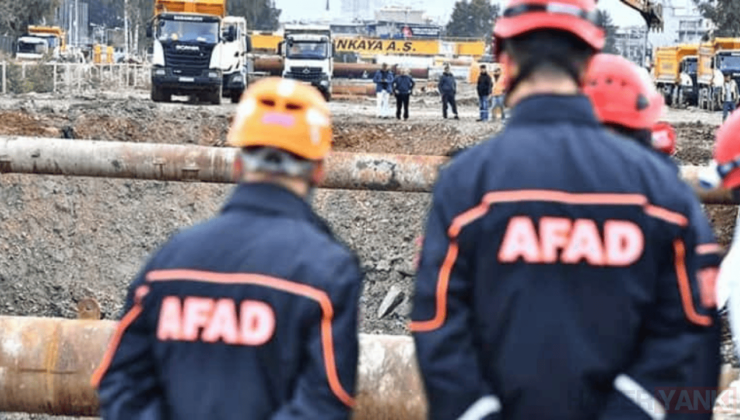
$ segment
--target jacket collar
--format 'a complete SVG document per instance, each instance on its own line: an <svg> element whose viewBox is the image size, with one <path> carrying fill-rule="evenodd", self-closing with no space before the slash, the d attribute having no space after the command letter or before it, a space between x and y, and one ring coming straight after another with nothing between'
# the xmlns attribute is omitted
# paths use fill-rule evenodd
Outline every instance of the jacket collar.
<svg viewBox="0 0 740 420"><path fill-rule="evenodd" d="M507 126L514 125L526 125L534 123L544 123L561 122L566 121L582 125L601 126L600 122L597 118L593 110L593 106L587 97L583 95L565 95L544 94L530 96L523 99L512 108L512 116Z"/></svg>
<svg viewBox="0 0 740 420"><path fill-rule="evenodd" d="M284 187L270 183L244 183L237 186L229 200L222 209L222 213L250 211L267 215L305 221L314 225L329 235L333 236L331 230L324 220L319 217L305 200Z"/></svg>

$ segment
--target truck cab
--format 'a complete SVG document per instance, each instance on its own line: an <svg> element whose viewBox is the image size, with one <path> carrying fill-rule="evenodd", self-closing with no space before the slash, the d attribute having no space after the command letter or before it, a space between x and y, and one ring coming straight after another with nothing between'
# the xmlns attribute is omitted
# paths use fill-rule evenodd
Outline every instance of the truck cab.
<svg viewBox="0 0 740 420"><path fill-rule="evenodd" d="M247 32L247 23L245 18L239 17L228 16L223 19L223 36L224 42L221 69L223 73L223 96L231 99L232 103L238 103L248 83L248 75L251 71L248 53L251 51L251 42ZM233 41L227 42L229 32L236 33Z"/></svg>
<svg viewBox="0 0 740 420"><path fill-rule="evenodd" d="M283 77L297 80L310 84L318 89L326 99L330 100L332 91L331 82L333 71L333 46L331 32L329 26L297 26L285 25L283 40L279 46L279 52L284 58L284 64Z"/></svg>
<svg viewBox="0 0 740 420"><path fill-rule="evenodd" d="M61 28L57 27L29 26L26 34L17 39L16 44L16 58L21 61L39 61L48 56L53 59L58 60L66 50L66 46L64 38L65 34Z"/></svg>
<svg viewBox="0 0 740 420"><path fill-rule="evenodd" d="M198 0L194 1L176 0L155 0L155 16L147 30L147 36L153 38L151 99L156 102L169 102L172 95L192 95L212 104L220 104L223 90L223 78L222 61L224 45L236 40L236 31L233 26L222 34L222 22L225 12L225 0Z"/></svg>

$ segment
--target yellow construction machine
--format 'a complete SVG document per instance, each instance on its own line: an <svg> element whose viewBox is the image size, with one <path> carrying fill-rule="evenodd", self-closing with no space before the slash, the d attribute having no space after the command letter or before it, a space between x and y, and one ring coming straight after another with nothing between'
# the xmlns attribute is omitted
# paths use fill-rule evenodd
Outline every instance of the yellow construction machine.
<svg viewBox="0 0 740 420"><path fill-rule="evenodd" d="M663 94L667 103L674 107L682 107L686 105L695 105L698 97L697 72L697 57L699 44L683 44L675 46L655 48L654 56L654 65L653 69L656 86Z"/></svg>
<svg viewBox="0 0 740 420"><path fill-rule="evenodd" d="M697 83L699 88L698 99L698 105L700 109L711 110L717 110L722 108L721 90L725 73L728 74L740 84L740 38L716 38L700 45L698 54Z"/></svg>
<svg viewBox="0 0 740 420"><path fill-rule="evenodd" d="M67 50L66 41L66 35L63 29L58 27L42 26L37 26L29 25L26 34L18 38L16 45L16 59L23 61L37 61L42 59L47 56L54 59L58 59L63 58Z"/></svg>

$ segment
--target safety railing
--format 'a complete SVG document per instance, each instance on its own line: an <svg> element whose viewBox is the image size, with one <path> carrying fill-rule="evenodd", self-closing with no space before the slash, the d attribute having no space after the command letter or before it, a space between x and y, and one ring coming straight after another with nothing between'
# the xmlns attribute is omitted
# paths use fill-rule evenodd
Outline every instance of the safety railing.
<svg viewBox="0 0 740 420"><path fill-rule="evenodd" d="M92 91L117 91L143 89L150 89L150 66L146 64L131 64L127 63L111 64L49 63L17 62L5 61L0 63L0 85L2 89L1 94L20 94L33 92L41 93L77 94Z"/></svg>

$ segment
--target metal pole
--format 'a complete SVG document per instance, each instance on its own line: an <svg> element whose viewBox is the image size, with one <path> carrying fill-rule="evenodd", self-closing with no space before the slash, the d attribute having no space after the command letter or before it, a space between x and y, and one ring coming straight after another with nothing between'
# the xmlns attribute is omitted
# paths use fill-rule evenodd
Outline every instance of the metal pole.
<svg viewBox="0 0 740 420"><path fill-rule="evenodd" d="M57 65L55 62L53 65L53 92L56 93L57 89Z"/></svg>
<svg viewBox="0 0 740 420"><path fill-rule="evenodd" d="M236 149L213 147L148 143L85 141L24 137L0 137L0 173L17 173L174 181L189 181L215 183L233 183L232 171ZM326 161L327 177L320 187L334 189L369 190L406 192L430 192L435 182L439 166L448 161L447 157L333 152ZM697 188L699 196L705 204L734 204L729 192L725 190L703 191ZM688 165L681 167L681 175L688 181L696 183L698 171L706 168Z"/></svg>
<svg viewBox="0 0 740 420"><path fill-rule="evenodd" d="M0 371L3 375L0 385L0 412L19 412L69 416L97 416L99 407L96 394L91 385L91 376L100 363L117 326L117 322L96 320L0 316ZM400 336L359 334L359 353L357 404L353 418L357 420L370 420L399 418L414 420L426 418L426 403L415 356L414 345L410 337Z"/></svg>
<svg viewBox="0 0 740 420"><path fill-rule="evenodd" d="M7 62L3 62L2 69L2 91L4 95L7 94Z"/></svg>

